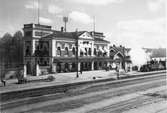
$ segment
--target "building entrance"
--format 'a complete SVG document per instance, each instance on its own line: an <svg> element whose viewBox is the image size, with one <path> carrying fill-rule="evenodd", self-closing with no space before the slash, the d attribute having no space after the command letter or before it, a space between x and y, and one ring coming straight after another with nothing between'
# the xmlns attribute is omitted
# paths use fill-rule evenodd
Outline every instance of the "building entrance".
<svg viewBox="0 0 167 113"><path fill-rule="evenodd" d="M31 71L31 65L29 61L28 61L26 65L27 69L27 73L26 71L27 74L32 74Z"/></svg>

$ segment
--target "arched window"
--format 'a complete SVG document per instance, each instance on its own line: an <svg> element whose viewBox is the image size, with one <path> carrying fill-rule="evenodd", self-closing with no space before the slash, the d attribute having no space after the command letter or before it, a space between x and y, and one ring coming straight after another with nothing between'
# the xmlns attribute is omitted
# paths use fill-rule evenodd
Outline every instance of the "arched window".
<svg viewBox="0 0 167 113"><path fill-rule="evenodd" d="M57 55L60 55L61 57L61 48L59 47L57 47Z"/></svg>
<svg viewBox="0 0 167 113"><path fill-rule="evenodd" d="M65 55L68 55L69 54L68 49L68 47L65 47Z"/></svg>
<svg viewBox="0 0 167 113"><path fill-rule="evenodd" d="M75 55L75 47L73 47L72 50L73 55Z"/></svg>
<svg viewBox="0 0 167 113"><path fill-rule="evenodd" d="M94 48L94 55L97 55L96 48Z"/></svg>

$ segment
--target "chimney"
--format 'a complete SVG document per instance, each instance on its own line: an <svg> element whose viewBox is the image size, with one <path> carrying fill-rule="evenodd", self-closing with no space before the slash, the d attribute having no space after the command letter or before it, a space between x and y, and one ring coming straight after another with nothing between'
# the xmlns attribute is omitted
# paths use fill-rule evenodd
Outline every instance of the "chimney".
<svg viewBox="0 0 167 113"><path fill-rule="evenodd" d="M61 27L61 32L64 32L64 27Z"/></svg>

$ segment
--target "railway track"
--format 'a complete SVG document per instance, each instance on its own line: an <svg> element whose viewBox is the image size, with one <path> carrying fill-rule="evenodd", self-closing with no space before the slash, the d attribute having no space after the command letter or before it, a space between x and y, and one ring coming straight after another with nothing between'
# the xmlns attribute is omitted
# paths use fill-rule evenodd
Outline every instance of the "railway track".
<svg viewBox="0 0 167 113"><path fill-rule="evenodd" d="M19 108L19 112L26 112L24 111L31 112L37 112L41 110L46 111L44 112L50 111L55 112L59 112L84 106L86 104L90 104L96 102L101 101L104 99L108 99L113 98L116 96L120 96L133 93L139 91L147 90L151 88L154 88L164 86L166 83L166 78L165 74L157 74L157 76L148 77L130 80L119 82L114 82L110 81L103 83L94 84L90 85L85 85L81 87L74 89L76 88L71 89L66 92L59 93L53 94L43 95L35 97L31 97L18 99L10 101L4 101L1 107L3 111L17 111ZM72 104L73 106L70 105Z"/></svg>

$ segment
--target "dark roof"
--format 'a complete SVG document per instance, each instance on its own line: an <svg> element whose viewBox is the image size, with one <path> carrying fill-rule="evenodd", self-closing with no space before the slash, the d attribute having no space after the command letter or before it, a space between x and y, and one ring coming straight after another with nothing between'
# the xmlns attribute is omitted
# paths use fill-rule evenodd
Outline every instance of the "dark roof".
<svg viewBox="0 0 167 113"><path fill-rule="evenodd" d="M52 38L57 37L68 38L75 39L76 35L76 32L67 32L55 31L54 33L46 36L43 38L51 38L54 37ZM78 33L77 31L77 36L79 36L85 32L88 32L86 31L79 31Z"/></svg>
<svg viewBox="0 0 167 113"><path fill-rule="evenodd" d="M110 46L110 49L116 50L115 51L111 53L110 51L110 55L113 56L119 52L123 53L124 50L122 49L125 49L125 51L130 51L131 49L130 48L126 48L122 46L117 46L113 45L115 46Z"/></svg>
<svg viewBox="0 0 167 113"><path fill-rule="evenodd" d="M124 50L129 52L131 49L132 48L126 48L122 46L117 46L113 45L115 46L110 46L111 49L112 47L115 51L119 51L123 52L123 48Z"/></svg>
<svg viewBox="0 0 167 113"><path fill-rule="evenodd" d="M91 35L92 37L94 35L96 37L105 37L103 33L101 32L96 32L93 31L89 32Z"/></svg>
<svg viewBox="0 0 167 113"><path fill-rule="evenodd" d="M52 34L48 35L42 38L57 38L55 37L68 38L75 39L74 36L74 32L66 32L56 31Z"/></svg>
<svg viewBox="0 0 167 113"><path fill-rule="evenodd" d="M56 31L52 34L50 34L42 38L54 38L59 37L63 38L76 39L76 32L66 32ZM95 43L96 42L105 43L111 43L109 41L99 38L94 38ZM83 34L84 32L88 32L86 31L78 31L77 34L77 36L79 36ZM90 33L89 31L88 33Z"/></svg>
<svg viewBox="0 0 167 113"><path fill-rule="evenodd" d="M111 43L109 41L102 39L98 38L94 38L95 43L96 42L105 43Z"/></svg>

